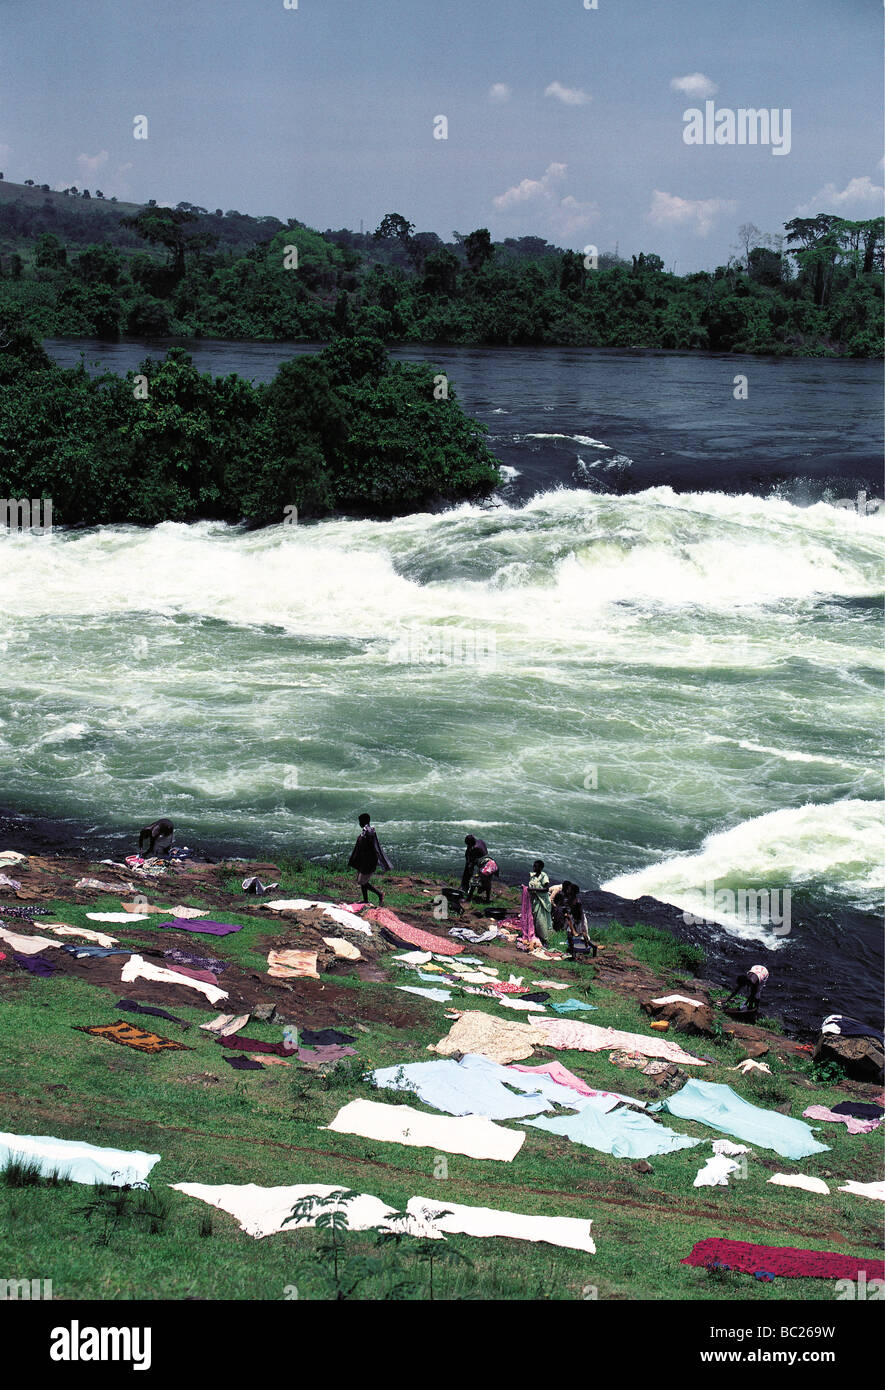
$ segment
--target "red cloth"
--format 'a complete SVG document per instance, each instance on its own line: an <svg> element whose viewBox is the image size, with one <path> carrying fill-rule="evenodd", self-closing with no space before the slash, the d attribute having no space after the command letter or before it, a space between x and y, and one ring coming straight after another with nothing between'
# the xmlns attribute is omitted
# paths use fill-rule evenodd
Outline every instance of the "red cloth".
<svg viewBox="0 0 885 1390"><path fill-rule="evenodd" d="M216 986L218 985L218 979L216 975L207 970L191 968L175 964L170 964L167 968L186 977Z"/></svg>
<svg viewBox="0 0 885 1390"><path fill-rule="evenodd" d="M395 913L384 907L369 909L364 915L368 919L387 929L401 941L422 950L435 952L445 955L456 955L464 952L464 946L409 925L397 917Z"/></svg>
<svg viewBox="0 0 885 1390"><path fill-rule="evenodd" d="M772 1247L718 1238L709 1238L696 1242L689 1256L680 1263L695 1266L708 1266L716 1262L736 1271L753 1274L763 1271L784 1277L807 1277L832 1279L855 1278L863 1270L869 1278L885 1279L885 1262L881 1259L861 1258L830 1252L823 1252L791 1247Z"/></svg>

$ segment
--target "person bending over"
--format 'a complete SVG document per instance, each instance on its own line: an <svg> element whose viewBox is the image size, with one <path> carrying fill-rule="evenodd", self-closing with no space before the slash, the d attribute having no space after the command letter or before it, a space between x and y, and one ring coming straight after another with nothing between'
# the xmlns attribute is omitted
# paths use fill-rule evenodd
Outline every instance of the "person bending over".
<svg viewBox="0 0 885 1390"><path fill-rule="evenodd" d="M145 857L156 857L167 858L171 850L174 834L174 826L170 819L161 818L141 830L139 836L139 854Z"/></svg>
<svg viewBox="0 0 885 1390"><path fill-rule="evenodd" d="M465 863L461 878L460 888L462 893L468 894L477 862L487 857L488 853L485 841L469 833L465 838Z"/></svg>
<svg viewBox="0 0 885 1390"><path fill-rule="evenodd" d="M759 964L751 966L745 973L738 976L735 987L723 1002L722 1007L726 1009L733 998L740 994L746 994L746 1000L741 1012L752 1013L757 1012L762 992L769 977L767 968Z"/></svg>

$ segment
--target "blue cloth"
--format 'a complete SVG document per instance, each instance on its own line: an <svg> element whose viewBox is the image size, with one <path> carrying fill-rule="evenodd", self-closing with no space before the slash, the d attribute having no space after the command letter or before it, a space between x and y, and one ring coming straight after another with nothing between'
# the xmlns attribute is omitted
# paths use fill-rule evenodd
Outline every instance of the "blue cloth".
<svg viewBox="0 0 885 1390"><path fill-rule="evenodd" d="M570 1139L587 1147L621 1158L642 1158L695 1146L706 1141L677 1133L653 1121L648 1115L626 1108L605 1112L595 1107L589 1106L574 1115L528 1120L527 1124Z"/></svg>
<svg viewBox="0 0 885 1390"><path fill-rule="evenodd" d="M104 948L94 945L65 945L60 948L78 959L83 957L102 958L116 954L132 954L131 948Z"/></svg>
<svg viewBox="0 0 885 1390"><path fill-rule="evenodd" d="M577 1011L584 1011L597 1010L598 1006L583 1002L574 998L570 997L563 1000L558 1000L551 1003L550 1007L560 1014L564 1014Z"/></svg>
<svg viewBox="0 0 885 1390"><path fill-rule="evenodd" d="M413 1091L426 1104L451 1115L479 1115L494 1119L520 1118L550 1110L555 1103L577 1110L589 1106L608 1108L618 1103L614 1097L588 1097L543 1075L523 1073L479 1055L467 1054L460 1062L450 1059L379 1069L372 1073L372 1079L378 1087ZM513 1089L522 1092L519 1096L513 1095Z"/></svg>
<svg viewBox="0 0 885 1390"><path fill-rule="evenodd" d="M785 1158L798 1159L829 1150L829 1146L819 1143L814 1137L810 1126L804 1122L754 1105L737 1094L727 1085L691 1079L678 1092L649 1108L666 1111L681 1118L692 1119L761 1147L768 1148Z"/></svg>
<svg viewBox="0 0 885 1390"><path fill-rule="evenodd" d="M47 1136L21 1136L9 1133L0 1133L0 1168L13 1159L37 1162L41 1175L48 1176L54 1172L75 1182L88 1183L102 1183L118 1186L144 1181L161 1156L140 1151L124 1151L91 1145L82 1141L69 1141Z"/></svg>

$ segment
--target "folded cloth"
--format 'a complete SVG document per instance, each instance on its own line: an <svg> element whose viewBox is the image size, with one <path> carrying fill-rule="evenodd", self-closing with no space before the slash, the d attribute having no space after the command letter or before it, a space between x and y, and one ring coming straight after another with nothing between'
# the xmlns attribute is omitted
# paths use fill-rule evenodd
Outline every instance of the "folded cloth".
<svg viewBox="0 0 885 1390"><path fill-rule="evenodd" d="M244 1014L239 1016L222 1013L209 1022L200 1025L201 1030L225 1036L231 1035L237 1032L248 1023L250 1015Z"/></svg>
<svg viewBox="0 0 885 1390"><path fill-rule="evenodd" d="M265 1066L272 1065L276 1066L279 1065L290 1066L291 1062L280 1057L264 1054L259 1055L249 1054L252 1060L261 1062Z"/></svg>
<svg viewBox="0 0 885 1390"><path fill-rule="evenodd" d="M143 1052L154 1053L166 1050L191 1050L179 1042L167 1039L118 1019L113 1024L88 1026L73 1025L77 1030L105 1040L127 1046Z"/></svg>
<svg viewBox="0 0 885 1390"><path fill-rule="evenodd" d="M78 943L61 946L62 951L72 955L76 958L105 958L109 956L122 954L131 955L131 948L119 947L105 947Z"/></svg>
<svg viewBox="0 0 885 1390"><path fill-rule="evenodd" d="M449 935L472 944L481 944L496 939L499 934L498 928L494 926L489 927L484 933L478 933L466 927L457 927L450 928Z"/></svg>
<svg viewBox="0 0 885 1390"><path fill-rule="evenodd" d="M845 1124L849 1134L868 1133L874 1131L881 1123L881 1118L874 1120L861 1120L849 1114L836 1112L823 1105L812 1105L804 1110L803 1115L808 1118L814 1119L819 1121Z"/></svg>
<svg viewBox="0 0 885 1390"><path fill-rule="evenodd" d="M0 939L17 952L23 955L33 955L50 948L60 948L61 942L42 936L28 936L13 932L5 928L0 927Z"/></svg>
<svg viewBox="0 0 885 1390"><path fill-rule="evenodd" d="M830 1189L826 1182L819 1178L813 1176L797 1174L786 1174L776 1173L767 1180L770 1183L783 1186L798 1188L812 1192L829 1195Z"/></svg>
<svg viewBox="0 0 885 1390"><path fill-rule="evenodd" d="M158 923L159 929L163 928L217 936L222 936L241 931L241 926L228 924L202 919L197 922L192 922L179 918L174 918L171 920Z"/></svg>
<svg viewBox="0 0 885 1390"><path fill-rule="evenodd" d="M265 884L256 876L249 876L243 880L242 885L243 891L255 894L261 894L275 888L279 888L280 884L277 882Z"/></svg>
<svg viewBox="0 0 885 1390"><path fill-rule="evenodd" d="M225 1056L223 1060L236 1069L241 1070L260 1070L264 1069L263 1065L254 1058L239 1055L233 1057Z"/></svg>
<svg viewBox="0 0 885 1390"><path fill-rule="evenodd" d="M372 932L350 907L336 905L322 900L284 899L260 904L262 908L278 911L304 911L312 909L321 910L326 917L342 926L349 928L369 937Z"/></svg>
<svg viewBox="0 0 885 1390"><path fill-rule="evenodd" d="M108 948L119 944L117 939L104 933L82 928L72 928L62 924L52 923L43 923L44 929L52 932L56 935L81 937L99 946Z"/></svg>
<svg viewBox="0 0 885 1390"><path fill-rule="evenodd" d="M113 1186L120 1186L145 1182L151 1170L162 1156L141 1151L123 1151L112 1148L95 1146L80 1140L66 1140L48 1136L31 1136L0 1132L0 1167L4 1167L13 1160L36 1164L42 1176L56 1174L78 1183L101 1183Z"/></svg>
<svg viewBox="0 0 885 1390"><path fill-rule="evenodd" d="M185 1029L189 1028L191 1024L159 1008L143 1005L129 999L124 998L117 1001L117 1008L126 1011L159 1017L175 1023Z"/></svg>
<svg viewBox="0 0 885 1390"><path fill-rule="evenodd" d="M706 1186L728 1186L728 1179L731 1173L739 1171L740 1166L724 1154L716 1154L707 1158L704 1166L700 1169L695 1177L693 1184L695 1188Z"/></svg>
<svg viewBox="0 0 885 1390"><path fill-rule="evenodd" d="M680 1263L700 1267L709 1267L715 1264L735 1271L753 1274L761 1270L785 1277L807 1277L832 1279L855 1278L862 1270L868 1277L881 1279L885 1273L885 1262L881 1259L856 1257L829 1252L790 1247L771 1247L718 1238L707 1238L695 1243L690 1254Z"/></svg>
<svg viewBox="0 0 885 1390"><path fill-rule="evenodd" d="M127 923L150 919L149 915L142 912L89 912L85 914L89 920L114 923Z"/></svg>
<svg viewBox="0 0 885 1390"><path fill-rule="evenodd" d="M124 903L123 908L126 913L130 915L154 915L156 914L168 916L173 913L173 909L166 908L161 906L155 906L142 902L135 901L131 903Z"/></svg>
<svg viewBox="0 0 885 1390"><path fill-rule="evenodd" d="M343 938L337 937L324 937L323 942L332 949L336 957L349 960L359 960L363 959L362 955L358 948L352 943Z"/></svg>
<svg viewBox="0 0 885 1390"><path fill-rule="evenodd" d="M885 1181L865 1183L850 1180L840 1186L839 1190L855 1195L859 1195L880 1201L885 1200Z"/></svg>
<svg viewBox="0 0 885 1390"><path fill-rule="evenodd" d="M27 955L14 952L11 957L15 963L33 975L46 978L50 977L55 973L56 967L49 959L41 955Z"/></svg>
<svg viewBox="0 0 885 1390"><path fill-rule="evenodd" d="M12 850L0 851L0 864L9 864L26 862L28 856Z"/></svg>
<svg viewBox="0 0 885 1390"><path fill-rule="evenodd" d="M706 1064L685 1051L678 1043L661 1037L636 1034L563 1018L554 1020L539 1020L538 1029L544 1032L546 1045L557 1049L589 1051L603 1051L611 1048L637 1052L644 1056L662 1058L685 1065L702 1066Z"/></svg>
<svg viewBox="0 0 885 1390"><path fill-rule="evenodd" d="M270 950L267 957L268 963L268 975L277 978L290 978L301 977L320 978L316 968L317 952L305 949L288 949Z"/></svg>
<svg viewBox="0 0 885 1390"><path fill-rule="evenodd" d="M518 1011L532 1012L534 1013L545 1014L545 1006L532 1000L526 1000L522 998L513 998L505 996L498 996L497 1002L502 1006ZM476 991L470 990L466 992L474 992L485 993L485 991Z"/></svg>
<svg viewBox="0 0 885 1390"><path fill-rule="evenodd" d="M135 954L125 964L121 973L121 981L128 984L139 977L163 983L178 985L196 990L204 995L210 1003L215 1004L228 997L227 991L200 981L192 980L164 967L159 967L145 961L142 956Z"/></svg>
<svg viewBox="0 0 885 1390"><path fill-rule="evenodd" d="M475 1158L495 1159L510 1162L519 1151L526 1137L524 1132L507 1130L484 1117L455 1117L431 1115L403 1105L388 1105L366 1100L355 1100L344 1106L326 1128L334 1132L357 1135L382 1142L394 1142L413 1147L430 1148L437 1151L462 1154Z"/></svg>
<svg viewBox="0 0 885 1390"><path fill-rule="evenodd" d="M209 909L203 910L183 905L177 905L169 910L173 918L177 920L189 920L203 918L209 915ZM155 909L159 911L163 911L163 909Z"/></svg>
<svg viewBox="0 0 885 1390"><path fill-rule="evenodd" d="M559 1014L565 1014L570 1012L583 1011L596 1011L599 1007L571 997L561 1001L552 1001L551 1008Z"/></svg>
<svg viewBox="0 0 885 1390"><path fill-rule="evenodd" d="M398 941L445 956L461 954L464 949L462 945L409 925L386 907L367 909L365 917L390 932Z"/></svg>
<svg viewBox="0 0 885 1390"><path fill-rule="evenodd" d="M678 1091L652 1106L653 1110L665 1110L676 1116L697 1121L773 1151L786 1158L799 1159L828 1150L828 1146L821 1144L814 1138L810 1127L800 1120L752 1105L726 1085L707 1082L692 1078Z"/></svg>
<svg viewBox="0 0 885 1390"><path fill-rule="evenodd" d="M455 1204L419 1196L408 1199L405 1220L391 1222L395 1209L369 1194L358 1194L340 1203L350 1230L389 1229L423 1239L442 1239L444 1234L465 1234L478 1238L500 1237L538 1242L591 1254L596 1250L591 1234L592 1221L586 1218L533 1216L495 1209ZM210 1185L183 1183L173 1185L175 1189L234 1215L242 1230L258 1239L285 1229L313 1226L323 1211L329 1211L328 1198L345 1189L318 1184L265 1188L254 1185ZM314 1200L315 1207L294 1220L289 1220L296 1205Z"/></svg>

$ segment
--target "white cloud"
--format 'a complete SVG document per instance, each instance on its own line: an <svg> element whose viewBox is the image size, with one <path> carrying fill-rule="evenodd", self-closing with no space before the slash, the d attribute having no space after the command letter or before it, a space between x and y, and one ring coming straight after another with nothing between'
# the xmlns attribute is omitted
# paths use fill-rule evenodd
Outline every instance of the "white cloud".
<svg viewBox="0 0 885 1390"><path fill-rule="evenodd" d="M561 184L567 173L567 165L560 163L551 163L540 179L524 179L493 199L494 206L503 213L526 207L531 209L534 216L545 219L546 229L560 238L571 238L588 227L599 216L596 203L580 201L572 195L561 195Z"/></svg>
<svg viewBox="0 0 885 1390"><path fill-rule="evenodd" d="M699 236L706 236L712 228L716 217L720 213L733 210L736 206L736 201L716 198L697 200L691 200L654 189L651 208L647 216L652 224L659 227L692 226Z"/></svg>
<svg viewBox="0 0 885 1390"><path fill-rule="evenodd" d="M77 156L77 164L79 168L81 180L88 180L94 178L101 168L107 163L109 156L106 149L93 156L82 154Z"/></svg>
<svg viewBox="0 0 885 1390"><path fill-rule="evenodd" d="M821 212L838 212L847 209L860 213L868 213L872 215L882 211L885 198L885 187L874 184L869 176L851 178L843 190L838 190L833 182L828 183L806 204L795 207L798 216L809 216Z"/></svg>
<svg viewBox="0 0 885 1390"><path fill-rule="evenodd" d="M558 81L553 81L545 90L544 97L554 97L566 105L578 106L587 104L592 99L589 94L580 89L567 88Z"/></svg>
<svg viewBox="0 0 885 1390"><path fill-rule="evenodd" d="M700 72L696 72L685 76L672 79L670 84L671 90L679 92L686 96L693 98L705 98L714 96L719 90L717 85L709 78Z"/></svg>
<svg viewBox="0 0 885 1390"><path fill-rule="evenodd" d="M503 103L508 101L512 94L512 90L507 84L498 82L492 85L489 91L489 100L495 103Z"/></svg>

